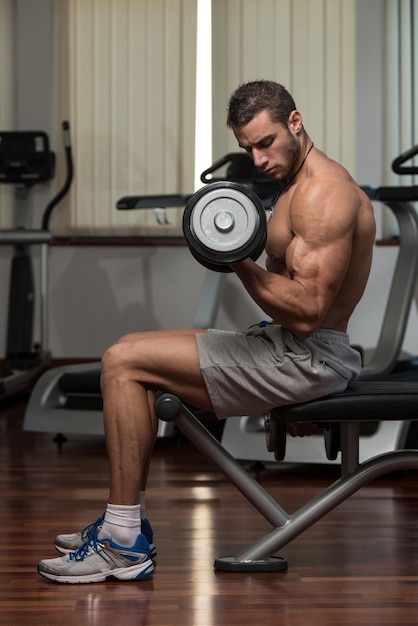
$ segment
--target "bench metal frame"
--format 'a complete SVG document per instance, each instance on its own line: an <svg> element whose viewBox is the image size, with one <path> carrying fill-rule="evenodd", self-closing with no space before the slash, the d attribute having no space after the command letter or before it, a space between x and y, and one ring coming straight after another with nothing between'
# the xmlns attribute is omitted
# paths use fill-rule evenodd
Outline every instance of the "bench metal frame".
<svg viewBox="0 0 418 626"><path fill-rule="evenodd" d="M418 468L418 450L399 450L378 455L364 462L359 463L359 426L362 420L390 419L413 420L418 418L418 383L375 381L360 381L343 393L299 405L276 408L270 415L271 422L312 421L321 425L340 422L341 429L340 448L342 457L341 478L335 482L292 514L288 514L221 444L211 435L188 408L182 404L180 399L168 393L159 394L156 399L156 412L159 418L175 422L179 428L197 448L209 457L223 472L231 482L266 519L272 525L273 530L235 556L223 556L215 560L215 569L230 571L280 571L287 568L286 560L274 554L365 485L385 474L395 471Z"/></svg>

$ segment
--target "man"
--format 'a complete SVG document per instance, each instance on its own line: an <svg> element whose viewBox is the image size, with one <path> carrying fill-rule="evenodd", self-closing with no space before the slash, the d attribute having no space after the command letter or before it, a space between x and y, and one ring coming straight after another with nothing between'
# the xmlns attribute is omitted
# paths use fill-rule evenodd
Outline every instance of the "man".
<svg viewBox="0 0 418 626"><path fill-rule="evenodd" d="M157 432L157 420L153 411L153 389L168 390L192 405L216 413L219 419L238 414L257 414L282 404L303 402L326 394L343 391L360 373L360 355L350 346L346 332L349 319L364 290L370 270L375 233L373 210L369 201L344 168L316 148L303 127L302 118L291 96L282 86L270 81L256 81L240 86L230 98L227 124L233 131L239 144L252 158L256 167L276 181L281 189L268 224L266 270L248 258L231 266L249 294L271 320L254 326L244 332L189 330L145 332L126 336L107 350L102 361L102 388L104 403L104 420L111 474L109 499L104 516L78 534L57 536L56 547L66 556L40 561L39 571L44 577L61 582L98 582L113 578L119 580L141 580L152 576L155 551L151 527L144 514L146 482L150 458Z"/></svg>

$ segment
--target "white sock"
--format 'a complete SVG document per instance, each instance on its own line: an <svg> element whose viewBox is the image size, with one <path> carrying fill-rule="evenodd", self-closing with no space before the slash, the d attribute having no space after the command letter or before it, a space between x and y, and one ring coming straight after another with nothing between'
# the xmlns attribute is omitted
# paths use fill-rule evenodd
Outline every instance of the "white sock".
<svg viewBox="0 0 418 626"><path fill-rule="evenodd" d="M108 503L106 509L103 525L103 529L111 533L113 541L120 545L128 547L132 546L141 532L141 505L126 506L122 505L116 505Z"/></svg>

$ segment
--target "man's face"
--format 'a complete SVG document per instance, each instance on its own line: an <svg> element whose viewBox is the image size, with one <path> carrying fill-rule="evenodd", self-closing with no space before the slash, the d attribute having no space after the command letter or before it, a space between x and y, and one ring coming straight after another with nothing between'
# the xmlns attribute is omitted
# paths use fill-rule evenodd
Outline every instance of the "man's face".
<svg viewBox="0 0 418 626"><path fill-rule="evenodd" d="M270 114L266 109L257 114L249 123L233 130L239 144L253 160L256 167L274 180L283 183L293 168L300 153L299 131L302 126L300 115L296 110L290 114L287 128L280 123L271 121Z"/></svg>

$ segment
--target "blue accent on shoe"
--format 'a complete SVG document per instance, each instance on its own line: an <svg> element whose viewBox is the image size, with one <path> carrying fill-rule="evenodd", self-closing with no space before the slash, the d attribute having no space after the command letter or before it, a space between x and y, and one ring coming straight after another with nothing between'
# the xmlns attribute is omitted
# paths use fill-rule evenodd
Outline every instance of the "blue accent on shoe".
<svg viewBox="0 0 418 626"><path fill-rule="evenodd" d="M133 580L146 580L152 577L154 571L154 567L152 563L147 569L137 575Z"/></svg>
<svg viewBox="0 0 418 626"><path fill-rule="evenodd" d="M141 521L141 531L145 536L149 544L150 548L150 555L152 559L155 559L157 555L157 551L153 539L153 531L150 523L148 519L144 518Z"/></svg>
<svg viewBox="0 0 418 626"><path fill-rule="evenodd" d="M137 561L137 557L138 553L143 554L149 559L150 557L150 550L148 542L146 538L142 533L138 535L135 542L132 546L122 546L113 541L110 537L98 539L97 532L96 532L75 551L69 553L69 560L83 561L92 550L97 550L100 543L106 543L114 549L122 553L125 558L133 562Z"/></svg>
<svg viewBox="0 0 418 626"><path fill-rule="evenodd" d="M145 536L149 544L153 544L153 531L150 523L149 520L144 518L145 519L141 519L141 530L142 532Z"/></svg>

